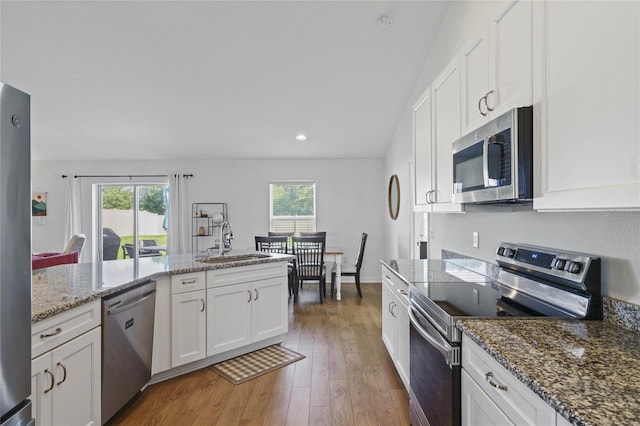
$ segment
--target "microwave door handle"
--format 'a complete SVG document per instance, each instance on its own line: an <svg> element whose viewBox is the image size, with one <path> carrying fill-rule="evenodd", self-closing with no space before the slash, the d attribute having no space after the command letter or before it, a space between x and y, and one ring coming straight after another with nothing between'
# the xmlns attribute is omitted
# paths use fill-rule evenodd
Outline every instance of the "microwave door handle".
<svg viewBox="0 0 640 426"><path fill-rule="evenodd" d="M483 166L482 170L483 174L483 181L485 189L490 187L489 176L489 143L490 145L489 137L486 137L483 142Z"/></svg>

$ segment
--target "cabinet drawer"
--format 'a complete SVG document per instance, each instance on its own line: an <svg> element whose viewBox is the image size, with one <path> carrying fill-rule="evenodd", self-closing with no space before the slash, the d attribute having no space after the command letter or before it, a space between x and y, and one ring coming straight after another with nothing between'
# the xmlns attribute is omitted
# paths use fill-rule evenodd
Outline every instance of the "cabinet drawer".
<svg viewBox="0 0 640 426"><path fill-rule="evenodd" d="M180 274L171 276L171 294L177 294L191 291L202 290L206 289L206 276L205 272L197 272L193 273Z"/></svg>
<svg viewBox="0 0 640 426"><path fill-rule="evenodd" d="M555 424L555 410L481 348L465 335L463 335L462 350L462 367L474 380L493 402L494 401L514 424L545 425ZM490 381L497 386L504 386L503 390L492 385Z"/></svg>
<svg viewBox="0 0 640 426"><path fill-rule="evenodd" d="M100 325L101 323L101 300L97 300L92 302L43 320L32 325L32 359Z"/></svg>
<svg viewBox="0 0 640 426"><path fill-rule="evenodd" d="M397 276L394 272L390 270L387 266L383 265L382 268L382 276L383 282L387 281L387 283L394 291L399 297L408 297L409 288L409 284Z"/></svg>
<svg viewBox="0 0 640 426"><path fill-rule="evenodd" d="M278 262L220 269L207 271L207 288L223 286L256 281L272 278L287 276L287 262Z"/></svg>

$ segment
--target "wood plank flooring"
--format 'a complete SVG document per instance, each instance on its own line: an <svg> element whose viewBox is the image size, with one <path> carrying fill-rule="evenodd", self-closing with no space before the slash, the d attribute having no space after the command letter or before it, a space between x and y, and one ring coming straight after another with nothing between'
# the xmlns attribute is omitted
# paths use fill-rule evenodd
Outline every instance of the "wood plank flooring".
<svg viewBox="0 0 640 426"><path fill-rule="evenodd" d="M149 387L110 421L110 425L288 425L296 426L315 425L409 425L408 396L381 339L381 283L367 283L362 285L363 299L358 298L354 284L344 284L341 302L328 297L323 304L318 304L317 284L305 283L296 304L289 302L289 331L284 345L305 355L304 359L239 385L233 385L211 370L206 368Z"/></svg>

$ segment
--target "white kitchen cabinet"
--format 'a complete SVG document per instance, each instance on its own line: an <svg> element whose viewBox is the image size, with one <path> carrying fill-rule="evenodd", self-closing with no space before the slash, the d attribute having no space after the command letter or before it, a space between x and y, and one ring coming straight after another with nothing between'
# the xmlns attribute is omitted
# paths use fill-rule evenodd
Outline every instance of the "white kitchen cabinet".
<svg viewBox="0 0 640 426"><path fill-rule="evenodd" d="M171 280L171 367L175 367L199 360L206 356L206 322L207 316L206 311L207 307L206 296L206 272L196 272L192 273L172 275Z"/></svg>
<svg viewBox="0 0 640 426"><path fill-rule="evenodd" d="M457 54L432 84L421 96L413 107L412 116L414 157L413 161L414 185L413 203L414 211L439 212L459 212L463 210L461 204L452 204L453 178L452 142L460 137L460 89L459 58Z"/></svg>
<svg viewBox="0 0 640 426"><path fill-rule="evenodd" d="M211 288L207 290L207 297L209 304L207 336L207 352L209 356L250 344L252 340L251 335L252 322L251 317L253 296L251 283L244 283L234 285Z"/></svg>
<svg viewBox="0 0 640 426"><path fill-rule="evenodd" d="M470 38L461 51L462 107L461 118L462 134L470 133L488 121L502 114L511 108L531 105L533 100L533 49L532 45L533 33L532 1L528 0L510 0L499 3L497 11L493 14L484 30Z"/></svg>
<svg viewBox="0 0 640 426"><path fill-rule="evenodd" d="M206 356L206 290L199 290L175 294L171 295L171 366L175 367L199 360Z"/></svg>
<svg viewBox="0 0 640 426"><path fill-rule="evenodd" d="M541 129L539 136L540 151L536 157L536 170L540 171L534 203L534 210L623 210L640 208L640 128L637 123L640 112L640 78L640 23L639 2L563 2L549 1L541 4L541 18L535 21L534 38L542 47L536 50L536 58L542 63L540 75L535 75L542 87L542 102L538 125Z"/></svg>
<svg viewBox="0 0 640 426"><path fill-rule="evenodd" d="M394 363L396 369L407 391L409 390L409 334L410 332L408 311L409 307L408 288L408 284L401 280L386 267L382 265L382 338L388 352Z"/></svg>
<svg viewBox="0 0 640 426"><path fill-rule="evenodd" d="M464 369L461 373L461 386L462 390L461 401L461 408L462 412L461 419L461 424L464 426L490 425L499 425L506 426L514 424L475 382Z"/></svg>
<svg viewBox="0 0 640 426"><path fill-rule="evenodd" d="M556 411L494 359L466 335L463 335L462 348L462 413L463 425L469 425L486 424L481 422L474 416L485 417L489 420L487 424L516 424L539 425L543 426L556 424ZM503 421L506 416L508 422Z"/></svg>
<svg viewBox="0 0 640 426"><path fill-rule="evenodd" d="M211 356L244 346L259 341L286 333L288 329L287 316L287 284L286 277L277 277L263 280L209 288L207 292L207 298L209 305L207 324L207 356Z"/></svg>
<svg viewBox="0 0 640 426"><path fill-rule="evenodd" d="M413 157L414 161L413 170L414 174L413 197L413 211L431 211L431 204L428 197L433 188L432 181L432 132L431 121L432 117L431 96L431 87L428 87L415 104L412 111L413 143Z"/></svg>
<svg viewBox="0 0 640 426"><path fill-rule="evenodd" d="M53 425L80 425L101 424L101 328L97 327L64 343L32 360L32 393L31 397L33 405L32 412L38 426Z"/></svg>
<svg viewBox="0 0 640 426"><path fill-rule="evenodd" d="M397 344L397 336L396 332L397 324L392 312L396 304L395 299L394 285L390 278L389 272L385 273L385 270L383 266L382 282L383 280L382 291L382 339L392 360L395 359L396 348Z"/></svg>
<svg viewBox="0 0 640 426"><path fill-rule="evenodd" d="M207 272L207 299L209 307L207 314L207 356L216 355L251 344L286 334L288 330L288 273L286 261L277 263L263 264L215 270Z"/></svg>

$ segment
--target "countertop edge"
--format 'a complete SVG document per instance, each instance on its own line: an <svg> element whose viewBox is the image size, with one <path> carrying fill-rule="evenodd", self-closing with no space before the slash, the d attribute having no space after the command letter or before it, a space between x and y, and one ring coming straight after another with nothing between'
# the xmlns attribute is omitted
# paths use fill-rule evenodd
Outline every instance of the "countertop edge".
<svg viewBox="0 0 640 426"><path fill-rule="evenodd" d="M110 295L117 293L145 282L166 275L172 276L186 273L201 272L262 264L282 262L295 258L291 255L278 254L268 258L237 261L231 261L223 263L210 263L202 262L202 265L167 270L154 273L144 276L114 287L106 288L102 290L85 297L81 297L70 301L62 305L57 305L49 309L40 310L35 314L32 313L31 320L32 325L48 318Z"/></svg>

